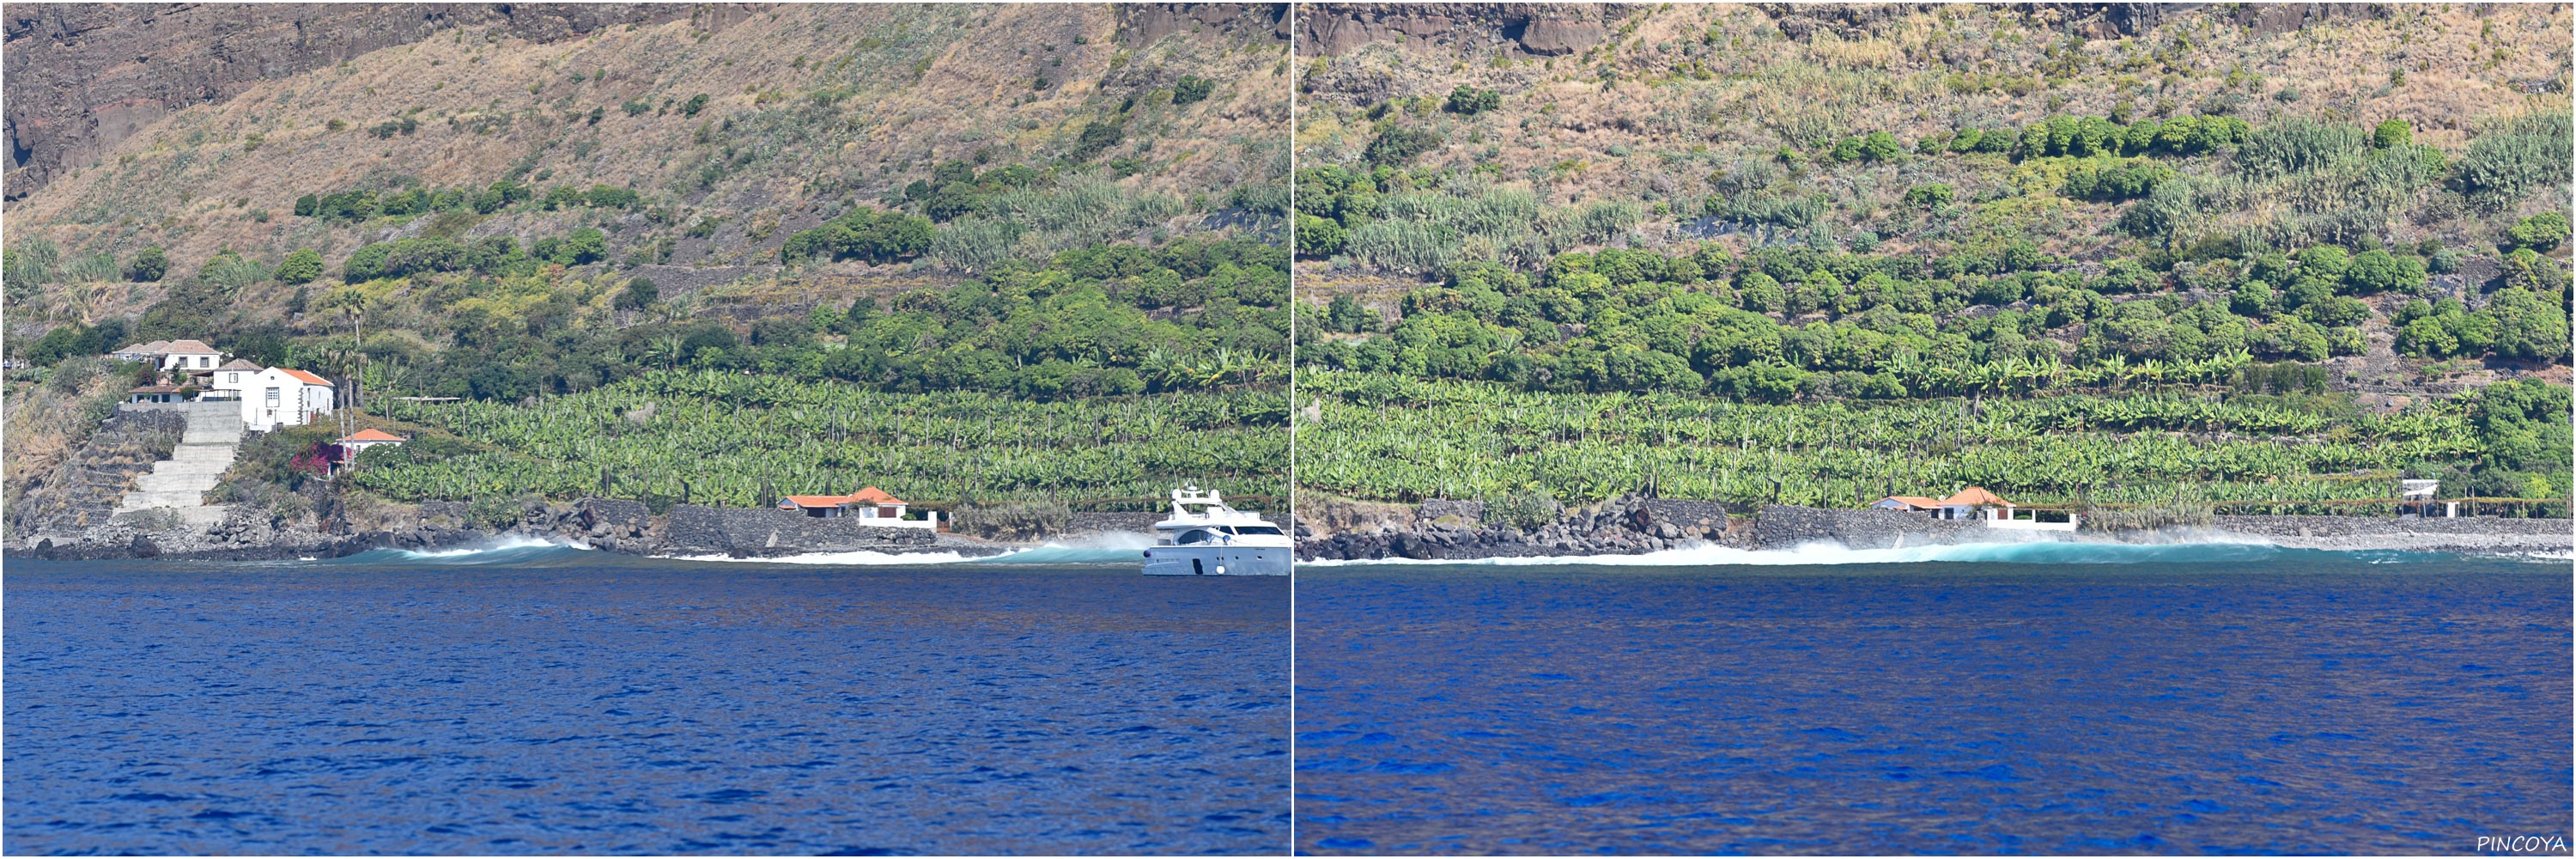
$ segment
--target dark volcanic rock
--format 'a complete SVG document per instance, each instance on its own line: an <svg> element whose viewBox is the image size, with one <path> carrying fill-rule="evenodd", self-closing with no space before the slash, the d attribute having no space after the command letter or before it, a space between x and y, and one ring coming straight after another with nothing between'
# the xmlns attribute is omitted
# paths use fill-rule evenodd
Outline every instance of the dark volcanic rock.
<svg viewBox="0 0 2576 859"><path fill-rule="evenodd" d="M1426 501L1407 522L1378 521L1373 527L1348 528L1317 537L1301 519L1298 525L1298 549L1300 558L1353 560L1397 558L1420 560L1642 553L1725 539L1730 522L1724 505L1715 502L1629 497L1562 514L1557 521L1531 530L1480 520L1486 509L1481 502L1441 500Z"/></svg>
<svg viewBox="0 0 2576 859"><path fill-rule="evenodd" d="M926 529L871 527L856 517L814 518L793 511L679 505L671 509L659 551L671 554L741 554L736 557L785 555L809 552L866 550L893 551L927 548L937 544L936 534Z"/></svg>
<svg viewBox="0 0 2576 859"><path fill-rule="evenodd" d="M1165 36L1199 27L1242 33L1260 33L1282 41L1290 36L1287 25L1288 3L1134 3L1119 5L1119 39L1124 44L1141 47Z"/></svg>

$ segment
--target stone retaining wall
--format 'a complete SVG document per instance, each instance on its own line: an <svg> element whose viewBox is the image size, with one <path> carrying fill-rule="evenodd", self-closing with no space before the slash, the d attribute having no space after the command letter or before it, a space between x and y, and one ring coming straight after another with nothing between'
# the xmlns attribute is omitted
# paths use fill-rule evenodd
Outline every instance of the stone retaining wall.
<svg viewBox="0 0 2576 859"><path fill-rule="evenodd" d="M859 524L865 520L852 517L816 518L792 511L757 508L720 508L681 504L671 509L658 551L674 554L726 554L750 556L857 550L894 550L929 547L938 541L930 529L873 527Z"/></svg>
<svg viewBox="0 0 2576 859"><path fill-rule="evenodd" d="M1993 532L1980 520L1940 520L1918 512L1869 509L1827 509L1782 505L1766 505L1759 513L1751 542L1751 548L1783 549L1810 542L1831 541L1852 548L1888 548L1897 545L1900 539L1907 545L1968 542L1991 538Z"/></svg>
<svg viewBox="0 0 2576 859"><path fill-rule="evenodd" d="M2481 535L2569 535L2576 522L2568 519L2513 519L2488 517L2428 518L2310 516L2222 516L2216 516L2213 527L2220 531L2249 536L2280 537L2325 537L2442 534Z"/></svg>

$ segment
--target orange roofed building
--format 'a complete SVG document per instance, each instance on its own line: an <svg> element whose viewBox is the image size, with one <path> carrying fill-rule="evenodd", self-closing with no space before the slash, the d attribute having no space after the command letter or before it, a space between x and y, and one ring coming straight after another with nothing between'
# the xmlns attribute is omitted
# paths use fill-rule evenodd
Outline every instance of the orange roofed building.
<svg viewBox="0 0 2576 859"><path fill-rule="evenodd" d="M1968 486L1948 498L1934 499L1918 496L1891 496L1869 505L1875 509L1928 513L1932 518L1955 520L1983 520L1989 528L2049 531L2072 531L2078 527L2078 519L2071 514L2050 514L2044 518L2040 510L2025 510L1979 486Z"/></svg>
<svg viewBox="0 0 2576 859"><path fill-rule="evenodd" d="M873 485L847 495L791 495L780 499L778 509L800 511L809 517L822 518L852 517L867 520L863 524L876 527L938 528L937 512L927 512L923 520L905 520L908 503Z"/></svg>
<svg viewBox="0 0 2576 859"><path fill-rule="evenodd" d="M2005 511L2005 518L2009 518L2015 505L1978 486L1970 486L1947 498L1937 499L1920 496L1890 496L1870 506L1877 509L1933 513L1935 518L1950 519L1968 519L1981 518L1981 510L1998 509Z"/></svg>

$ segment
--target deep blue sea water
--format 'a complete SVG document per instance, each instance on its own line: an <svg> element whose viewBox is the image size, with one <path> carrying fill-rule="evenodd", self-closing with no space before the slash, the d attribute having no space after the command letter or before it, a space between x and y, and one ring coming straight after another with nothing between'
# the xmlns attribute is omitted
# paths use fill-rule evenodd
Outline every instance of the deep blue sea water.
<svg viewBox="0 0 2576 859"><path fill-rule="evenodd" d="M1288 846L1287 580L1146 578L1124 565L855 567L632 560L558 549L488 553L471 563L378 556L357 561L276 565L8 562L5 580L5 853L1278 853Z"/></svg>
<svg viewBox="0 0 2576 859"><path fill-rule="evenodd" d="M1298 850L1310 853L2468 853L2479 835L2550 835L2566 843L2571 823L2570 563L2218 547L2092 553L2037 547L2042 563L2011 563L2012 549L1968 561L1801 566L1308 566L1298 570Z"/></svg>

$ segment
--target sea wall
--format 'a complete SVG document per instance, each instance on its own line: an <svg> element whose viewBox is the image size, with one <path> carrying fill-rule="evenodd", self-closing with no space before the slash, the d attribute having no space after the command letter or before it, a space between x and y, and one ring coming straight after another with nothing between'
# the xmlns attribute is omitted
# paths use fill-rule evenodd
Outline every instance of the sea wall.
<svg viewBox="0 0 2576 859"><path fill-rule="evenodd" d="M2285 547L2340 550L2370 550L2438 551L2473 553L2524 552L2567 552L2576 549L2576 522L2568 519L2514 519L2487 517L2427 518L2308 516L2217 516L2212 528L2227 534L2259 538Z"/></svg>
<svg viewBox="0 0 2576 859"><path fill-rule="evenodd" d="M937 543L937 535L928 529L875 527L859 524L867 520L849 517L815 518L797 512L762 508L721 508L679 504L671 509L657 551L668 554L728 554L740 557L864 550L881 551L926 548Z"/></svg>
<svg viewBox="0 0 2576 859"><path fill-rule="evenodd" d="M1526 529L1500 520L1479 501L1431 500L1412 508L1389 505L1349 505L1295 521L1299 558L1353 560L1401 558L1421 560L1649 553L1695 542L1723 541L1731 523L1724 505L1713 502L1630 496L1560 513L1557 520Z"/></svg>
<svg viewBox="0 0 2576 859"><path fill-rule="evenodd" d="M1871 509L1829 509L1784 505L1766 505L1758 513L1747 548L1784 549L1811 542L1833 542L1852 548L1889 548L1901 544L1911 545L1970 542L1993 539L1994 532L1979 520L1938 520L1922 513Z"/></svg>

